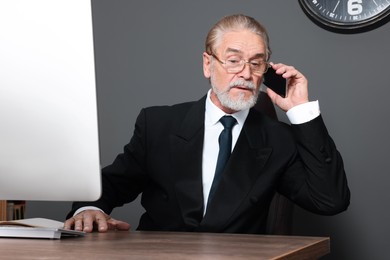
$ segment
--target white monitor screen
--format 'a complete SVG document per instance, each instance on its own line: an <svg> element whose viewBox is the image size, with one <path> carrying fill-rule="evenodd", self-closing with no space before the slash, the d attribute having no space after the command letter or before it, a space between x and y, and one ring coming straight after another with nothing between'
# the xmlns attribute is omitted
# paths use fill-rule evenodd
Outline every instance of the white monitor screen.
<svg viewBox="0 0 390 260"><path fill-rule="evenodd" d="M78 200L95 200L99 198L101 190L97 106L96 96L91 1L89 0L0 0L0 199L17 200L73 201Z"/></svg>

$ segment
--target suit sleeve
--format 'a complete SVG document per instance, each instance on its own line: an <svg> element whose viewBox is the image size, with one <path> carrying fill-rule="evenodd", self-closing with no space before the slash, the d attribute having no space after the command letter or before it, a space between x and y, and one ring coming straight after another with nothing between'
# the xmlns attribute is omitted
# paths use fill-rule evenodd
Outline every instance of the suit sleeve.
<svg viewBox="0 0 390 260"><path fill-rule="evenodd" d="M121 206L136 199L138 195L142 192L148 180L146 176L145 149L145 114L143 109L137 119L133 136L128 144L124 148L124 152L118 155L112 164L102 169L102 195L99 200L92 202L74 202L72 206L72 210L68 215L69 218L77 209L86 206L94 206L102 209L105 213L110 214L113 208Z"/></svg>
<svg viewBox="0 0 390 260"><path fill-rule="evenodd" d="M306 123L291 126L297 144L295 156L292 159L286 172L283 176L280 187L280 192L288 197L300 206L312 212L323 215L333 215L346 210L350 202L350 191L348 186L342 158L329 134L323 121L322 116L318 117Z"/></svg>

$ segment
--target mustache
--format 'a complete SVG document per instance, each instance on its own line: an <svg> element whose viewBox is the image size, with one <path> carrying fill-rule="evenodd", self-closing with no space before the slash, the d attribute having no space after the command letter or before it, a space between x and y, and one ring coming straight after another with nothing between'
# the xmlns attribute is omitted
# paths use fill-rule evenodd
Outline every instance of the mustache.
<svg viewBox="0 0 390 260"><path fill-rule="evenodd" d="M229 89L239 86L240 87L245 87L251 90L255 90L256 88L255 84L253 82L244 80L238 80L229 84Z"/></svg>

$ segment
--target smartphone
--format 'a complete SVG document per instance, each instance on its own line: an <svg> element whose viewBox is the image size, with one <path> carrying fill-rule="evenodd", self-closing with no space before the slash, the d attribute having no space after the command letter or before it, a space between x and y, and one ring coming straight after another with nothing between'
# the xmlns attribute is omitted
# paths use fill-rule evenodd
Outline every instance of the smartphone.
<svg viewBox="0 0 390 260"><path fill-rule="evenodd" d="M287 93L287 80L280 75L275 73L277 72L271 67L270 67L264 75L264 79L263 84L274 91L276 93L282 97L285 98Z"/></svg>

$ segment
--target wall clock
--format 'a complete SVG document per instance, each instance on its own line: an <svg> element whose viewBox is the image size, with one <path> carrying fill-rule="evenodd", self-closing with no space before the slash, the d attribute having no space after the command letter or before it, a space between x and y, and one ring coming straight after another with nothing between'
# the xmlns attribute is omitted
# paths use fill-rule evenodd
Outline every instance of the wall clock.
<svg viewBox="0 0 390 260"><path fill-rule="evenodd" d="M318 25L328 30L340 33L358 33L374 29L386 23L390 20L390 0L299 0L300 5L309 18Z"/></svg>

